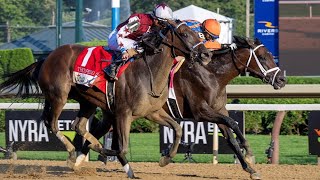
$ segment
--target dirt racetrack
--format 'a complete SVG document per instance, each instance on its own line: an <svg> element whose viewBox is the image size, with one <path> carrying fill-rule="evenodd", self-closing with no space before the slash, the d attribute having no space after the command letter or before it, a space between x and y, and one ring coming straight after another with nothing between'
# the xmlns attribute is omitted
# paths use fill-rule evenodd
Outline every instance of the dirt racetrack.
<svg viewBox="0 0 320 180"><path fill-rule="evenodd" d="M116 162L109 162L106 166L99 162L89 162L83 165L81 169L77 171L73 171L69 169L64 161L50 161L28 160L18 160L14 161L8 160L0 160L0 179L60 179L58 180L85 179L91 180L98 179L106 179L111 180L128 179L120 164ZM249 174L243 171L239 164L221 164L215 165L211 164L177 163L172 163L165 167L159 167L157 163L130 163L135 173L135 176L140 179L153 180L186 180L215 179L225 180L244 179L250 179ZM320 167L316 165L279 165L257 164L253 166L261 175L262 179L279 180L288 179L316 179L320 180Z"/></svg>

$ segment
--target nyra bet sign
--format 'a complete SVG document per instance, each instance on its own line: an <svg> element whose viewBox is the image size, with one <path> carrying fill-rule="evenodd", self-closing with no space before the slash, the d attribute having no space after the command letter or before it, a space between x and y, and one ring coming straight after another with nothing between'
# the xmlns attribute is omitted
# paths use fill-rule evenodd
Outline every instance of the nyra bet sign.
<svg viewBox="0 0 320 180"><path fill-rule="evenodd" d="M42 112L40 111L6 111L6 143L15 142L15 146L14 147L18 150L41 150L45 151L58 150L65 150L64 145L59 141L57 137L46 128L43 122L39 120ZM63 111L59 118L58 123L58 128L62 131L64 135L72 141L74 138L76 133L71 129L71 125L77 114L77 111Z"/></svg>
<svg viewBox="0 0 320 180"><path fill-rule="evenodd" d="M213 151L213 138L214 124L206 122L197 122L190 119L186 119L182 121L178 121L182 129L182 136L180 145L177 153L185 153L188 149L186 145L194 144L192 153L199 154L211 154ZM167 127L160 126L160 151L167 149L169 145L173 143L174 137L173 130ZM243 117L243 112L239 111L229 111L230 117L234 119L238 124L241 131L243 133L244 124ZM233 152L228 146L226 141L219 131L219 154L228 154Z"/></svg>
<svg viewBox="0 0 320 180"><path fill-rule="evenodd" d="M312 155L316 155L320 156L320 118L320 111L311 111L308 116L308 129L309 149L309 153Z"/></svg>

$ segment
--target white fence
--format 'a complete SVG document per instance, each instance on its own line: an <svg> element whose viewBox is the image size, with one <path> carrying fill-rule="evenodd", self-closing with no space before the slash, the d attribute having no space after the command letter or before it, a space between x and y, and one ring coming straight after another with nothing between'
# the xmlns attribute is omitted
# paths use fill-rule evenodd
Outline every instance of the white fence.
<svg viewBox="0 0 320 180"><path fill-rule="evenodd" d="M227 104L226 107L228 110L251 111L311 111L320 110L320 104ZM11 110L16 109L37 109L42 110L43 108L43 104L41 103L0 103L0 109L7 109ZM80 107L78 103L67 103L64 107L64 109L75 110L79 109L79 107Z"/></svg>

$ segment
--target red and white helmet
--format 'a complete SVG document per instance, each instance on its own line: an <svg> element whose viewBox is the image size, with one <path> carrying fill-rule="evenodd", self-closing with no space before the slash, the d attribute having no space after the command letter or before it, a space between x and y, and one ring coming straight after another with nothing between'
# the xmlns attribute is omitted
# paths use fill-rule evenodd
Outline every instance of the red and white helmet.
<svg viewBox="0 0 320 180"><path fill-rule="evenodd" d="M153 16L156 18L164 20L169 19L173 19L173 15L172 10L169 6L164 3L159 3L161 4L156 5L153 11Z"/></svg>

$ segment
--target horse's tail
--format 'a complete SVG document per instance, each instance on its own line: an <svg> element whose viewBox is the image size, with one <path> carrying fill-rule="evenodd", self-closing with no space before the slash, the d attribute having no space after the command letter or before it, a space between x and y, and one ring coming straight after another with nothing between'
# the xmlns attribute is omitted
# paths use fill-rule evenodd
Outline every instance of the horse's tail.
<svg viewBox="0 0 320 180"><path fill-rule="evenodd" d="M7 79L2 83L0 85L0 92L3 92L8 93L14 91L15 91L16 96L24 98L35 94L39 94L40 91L38 83L38 77L40 68L45 60L41 60L43 61L38 61L30 65L23 69L13 73L5 74L3 79Z"/></svg>

